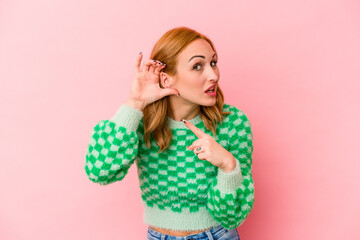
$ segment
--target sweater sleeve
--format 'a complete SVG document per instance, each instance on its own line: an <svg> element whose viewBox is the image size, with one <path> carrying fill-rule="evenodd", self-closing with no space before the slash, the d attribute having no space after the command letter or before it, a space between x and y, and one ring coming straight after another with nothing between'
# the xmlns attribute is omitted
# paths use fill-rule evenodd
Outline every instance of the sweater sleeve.
<svg viewBox="0 0 360 240"><path fill-rule="evenodd" d="M213 218L219 222L224 228L233 229L237 227L243 223L253 208L254 200L254 185L252 177L252 160L253 146L251 126L249 121L245 114L240 110L236 108L235 113L231 118L229 133L229 141L231 145L229 152L235 157L236 163L235 169L231 172L223 172L219 167L216 178L211 182L208 193L208 201L207 206Z"/></svg>
<svg viewBox="0 0 360 240"><path fill-rule="evenodd" d="M102 120L96 124L92 131L85 159L85 172L90 180L101 185L106 185L116 181L122 180L137 157L139 138L136 132L141 119L143 116L143 112L128 105L122 104L115 114L110 120Z"/></svg>

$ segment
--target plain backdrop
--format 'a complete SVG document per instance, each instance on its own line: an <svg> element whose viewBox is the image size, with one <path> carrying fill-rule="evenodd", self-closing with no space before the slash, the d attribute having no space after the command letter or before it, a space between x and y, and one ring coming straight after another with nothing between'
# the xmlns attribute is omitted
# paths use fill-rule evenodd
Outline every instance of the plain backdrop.
<svg viewBox="0 0 360 240"><path fill-rule="evenodd" d="M90 182L84 170L85 156L92 129L98 121L111 118L128 97L133 76L135 60L139 52L143 50L145 60L149 58L153 45L167 31L178 26L190 27L209 37L214 43L219 55L220 85L225 95L225 102L235 105L246 113L252 125L254 139L253 174L255 185L255 205L247 219L238 229L242 240L360 239L358 228L360 220L359 142L360 38L360 2L352 0L201 1L138 1L40 0L36 1L2 0L0 4L0 184L0 240L42 239L63 240L129 239L140 240L146 239L147 226L143 222L143 210L135 163L123 181L104 186Z"/></svg>

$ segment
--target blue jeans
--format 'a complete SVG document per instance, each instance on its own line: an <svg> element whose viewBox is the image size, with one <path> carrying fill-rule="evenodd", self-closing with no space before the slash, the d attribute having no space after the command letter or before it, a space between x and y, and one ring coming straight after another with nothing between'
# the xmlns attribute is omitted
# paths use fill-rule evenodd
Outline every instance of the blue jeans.
<svg viewBox="0 0 360 240"><path fill-rule="evenodd" d="M153 229L149 226L148 229L147 236L147 240L240 240L240 237L236 228L231 230L226 229L221 226L223 225L219 225L203 232L198 233L186 236L180 236L168 235L160 233Z"/></svg>

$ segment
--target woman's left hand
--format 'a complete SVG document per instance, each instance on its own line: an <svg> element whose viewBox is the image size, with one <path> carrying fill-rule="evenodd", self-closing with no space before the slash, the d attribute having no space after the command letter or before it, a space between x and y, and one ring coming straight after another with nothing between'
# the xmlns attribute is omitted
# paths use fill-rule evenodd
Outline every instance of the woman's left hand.
<svg viewBox="0 0 360 240"><path fill-rule="evenodd" d="M220 168L225 171L231 171L235 166L235 160L232 154L229 152L218 143L217 143L213 137L207 134L188 121L187 120L185 124L199 139L194 141L191 145L186 148L190 150L193 150L199 159L208 161L215 166ZM198 151L199 146L202 148Z"/></svg>

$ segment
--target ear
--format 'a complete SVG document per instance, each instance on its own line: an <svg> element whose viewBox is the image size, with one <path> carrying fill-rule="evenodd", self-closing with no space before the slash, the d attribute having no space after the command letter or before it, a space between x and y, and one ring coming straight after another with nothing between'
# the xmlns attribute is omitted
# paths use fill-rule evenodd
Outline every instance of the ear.
<svg viewBox="0 0 360 240"><path fill-rule="evenodd" d="M174 78L166 73L162 72L160 72L160 80L161 84L164 88L168 88L172 87L174 79Z"/></svg>

